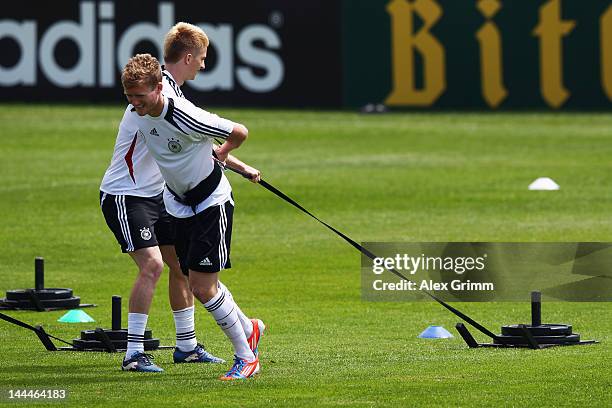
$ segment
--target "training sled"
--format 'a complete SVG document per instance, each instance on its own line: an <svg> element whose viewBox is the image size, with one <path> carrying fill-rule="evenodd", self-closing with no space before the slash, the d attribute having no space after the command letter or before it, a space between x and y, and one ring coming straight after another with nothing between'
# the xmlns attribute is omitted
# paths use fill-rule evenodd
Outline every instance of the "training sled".
<svg viewBox="0 0 612 408"><path fill-rule="evenodd" d="M38 256L35 260L35 288L8 290L5 298L0 299L0 310L26 310L47 311L93 307L97 305L92 304L80 304L81 298L73 295L73 290L69 288L44 288L44 259Z"/></svg>
<svg viewBox="0 0 612 408"><path fill-rule="evenodd" d="M502 326L500 335L495 335L488 331L479 330L493 339L493 343L478 343L471 334L463 323L457 323L455 327L463 339L470 348L488 347L507 348L513 348L517 347L522 348L541 349L556 346L562 346L581 345L599 343L594 340L580 340L580 334L572 332L572 326L567 324L541 324L541 293L536 291L531 293L531 314L532 320L531 325L524 324L508 325Z"/></svg>
<svg viewBox="0 0 612 408"><path fill-rule="evenodd" d="M43 345L48 351L82 351L105 352L122 352L126 350L127 346L127 329L121 328L121 297L117 296L113 296L112 301L112 329L107 329L97 328L93 330L83 330L80 337L69 342L54 336L46 332L41 325L33 326L7 315L0 313L0 319L32 331L36 334ZM159 339L153 338L151 330L147 329L145 332L144 347L145 351L173 348L175 346L161 346ZM58 347L53 343L52 338L69 346Z"/></svg>
<svg viewBox="0 0 612 408"><path fill-rule="evenodd" d="M540 349L555 346L581 345L599 343L594 340L581 341L579 334L572 332L572 326L564 324L541 324L541 292L532 292L532 325L521 324L517 325L503 326L501 335L497 335L492 332L472 318L426 290L420 289L421 292L425 294L452 313L479 331L492 339L494 343L477 343L474 338L463 323L457 323L456 329L470 348L487 347L524 347L534 349ZM290 197L269 183L261 179L258 184L278 197L303 212L336 234L361 253L371 259L375 259L377 256L342 232L320 219ZM224 168L230 170L250 180L248 173L232 168L223 163L219 164ZM386 268L386 270L407 282L411 282L408 278L394 268Z"/></svg>

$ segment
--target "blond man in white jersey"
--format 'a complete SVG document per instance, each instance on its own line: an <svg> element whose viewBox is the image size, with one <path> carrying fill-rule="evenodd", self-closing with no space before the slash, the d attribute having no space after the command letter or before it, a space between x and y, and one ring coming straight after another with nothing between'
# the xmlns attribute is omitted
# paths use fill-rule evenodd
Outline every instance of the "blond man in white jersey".
<svg viewBox="0 0 612 408"><path fill-rule="evenodd" d="M197 342L195 333L193 297L186 278L178 262L174 248L174 231L172 223L163 205L162 194L164 183L158 168L145 146L143 137L137 135L137 128L126 109L119 129L112 161L101 184L101 204L107 223L115 235L123 251L129 253L139 268L139 273L130 297L130 312L128 316L128 347L122 366L123 370L153 372L164 371L151 362L143 347L144 333L154 289L163 269L164 261L169 267L169 296L175 322L177 346L174 353L174 362L202 362L223 363L224 361L210 354ZM167 34L164 45L166 64L163 71L163 93L176 98L184 98L180 88L186 80L193 80L204 64L203 55L209 40L200 28L186 23L178 23ZM240 311L241 318L251 341L256 344L265 327L254 319L255 324ZM232 157L228 162L248 173L254 182L259 181L259 171ZM223 284L219 283L221 289L232 295Z"/></svg>

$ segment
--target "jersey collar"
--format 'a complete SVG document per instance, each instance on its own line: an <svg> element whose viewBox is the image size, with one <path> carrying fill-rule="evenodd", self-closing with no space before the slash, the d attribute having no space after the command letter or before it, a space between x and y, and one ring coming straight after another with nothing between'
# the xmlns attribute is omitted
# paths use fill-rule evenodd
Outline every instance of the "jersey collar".
<svg viewBox="0 0 612 408"><path fill-rule="evenodd" d="M173 76L165 67L165 65L161 65L162 75L167 75L178 87L178 84L176 80Z"/></svg>

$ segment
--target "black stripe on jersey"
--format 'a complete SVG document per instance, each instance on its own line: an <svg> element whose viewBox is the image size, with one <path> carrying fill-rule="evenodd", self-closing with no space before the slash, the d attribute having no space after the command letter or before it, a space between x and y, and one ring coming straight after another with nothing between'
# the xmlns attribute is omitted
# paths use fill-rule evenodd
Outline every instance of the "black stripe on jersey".
<svg viewBox="0 0 612 408"><path fill-rule="evenodd" d="M229 136L230 132L210 126L198 121L180 109L175 107L174 112L174 117L181 122L191 129L199 133L209 135L215 137L219 137L225 139Z"/></svg>
<svg viewBox="0 0 612 408"><path fill-rule="evenodd" d="M175 121L173 117L175 108L174 107L174 102L172 98L168 97L168 109L166 114L163 118L176 128L182 133L187 135L188 133L182 130L182 129Z"/></svg>
<svg viewBox="0 0 612 408"><path fill-rule="evenodd" d="M197 133L206 135L214 137L218 137L226 139L228 135L218 135L215 131L215 133L202 127L195 123L191 118L187 118L183 116L175 111L175 115L174 117L176 120L195 132Z"/></svg>
<svg viewBox="0 0 612 408"><path fill-rule="evenodd" d="M178 85L171 77L171 76L166 73L167 72L162 72L163 76L168 80L168 82L174 91L176 95L177 96L182 98L183 96L184 98L183 94Z"/></svg>

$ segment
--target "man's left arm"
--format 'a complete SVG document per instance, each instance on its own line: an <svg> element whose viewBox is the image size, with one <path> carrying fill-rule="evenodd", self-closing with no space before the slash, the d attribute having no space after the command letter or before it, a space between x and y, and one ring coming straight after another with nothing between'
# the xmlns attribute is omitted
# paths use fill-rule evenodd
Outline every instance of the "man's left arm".
<svg viewBox="0 0 612 408"><path fill-rule="evenodd" d="M248 165L240 160L234 156L229 153L224 163L224 164L243 173L249 174L249 180L254 183L258 183L261 179L261 174L259 170L253 167ZM215 146L215 152L219 147L220 146Z"/></svg>

